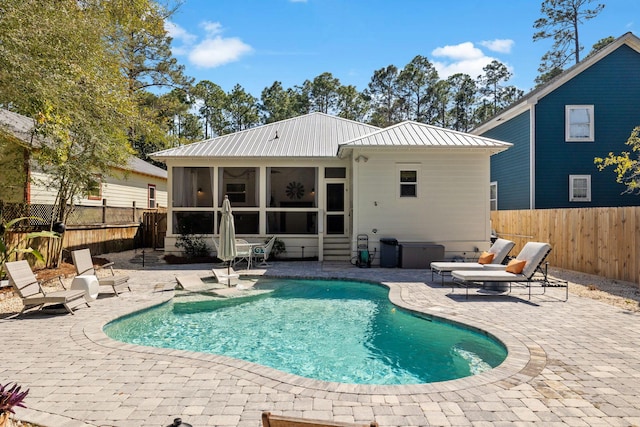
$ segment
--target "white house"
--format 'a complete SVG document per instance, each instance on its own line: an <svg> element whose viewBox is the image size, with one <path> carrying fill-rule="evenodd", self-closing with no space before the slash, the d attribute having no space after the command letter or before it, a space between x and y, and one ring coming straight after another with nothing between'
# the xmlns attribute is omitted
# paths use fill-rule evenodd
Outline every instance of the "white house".
<svg viewBox="0 0 640 427"><path fill-rule="evenodd" d="M384 129L320 113L314 113L155 153L151 157L167 163L169 174L168 228L164 251L177 252L175 241L180 232L217 236L222 200L227 194L232 202L237 236L252 241L261 241L268 236L275 235L286 243L286 257L316 257L320 260L347 260L354 256L361 238L368 237L369 251L379 250L380 238L396 238L400 243L427 242L444 245L447 257L467 254L488 248L490 238L489 201L489 157L510 147L509 143L412 122L406 122Z"/></svg>

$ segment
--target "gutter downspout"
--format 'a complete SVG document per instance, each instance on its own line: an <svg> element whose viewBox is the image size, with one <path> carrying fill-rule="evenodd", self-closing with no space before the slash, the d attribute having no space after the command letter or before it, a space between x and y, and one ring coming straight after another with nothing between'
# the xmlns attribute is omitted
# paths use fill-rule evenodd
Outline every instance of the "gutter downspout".
<svg viewBox="0 0 640 427"><path fill-rule="evenodd" d="M530 108L530 203L530 208L531 210L535 209L536 203L535 195L536 187L535 182L536 176L535 172L536 162L536 111L537 99L535 99Z"/></svg>

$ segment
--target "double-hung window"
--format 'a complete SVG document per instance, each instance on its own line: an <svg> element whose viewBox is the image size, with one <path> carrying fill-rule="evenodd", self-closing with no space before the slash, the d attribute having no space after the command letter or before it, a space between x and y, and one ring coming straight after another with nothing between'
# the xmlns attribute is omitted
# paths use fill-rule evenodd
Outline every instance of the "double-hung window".
<svg viewBox="0 0 640 427"><path fill-rule="evenodd" d="M498 183L494 181L490 183L490 210L494 211L499 209L498 208Z"/></svg>
<svg viewBox="0 0 640 427"><path fill-rule="evenodd" d="M565 140L568 142L592 142L595 140L594 131L594 105L567 105L565 108Z"/></svg>
<svg viewBox="0 0 640 427"><path fill-rule="evenodd" d="M591 175L569 175L569 202L591 202Z"/></svg>
<svg viewBox="0 0 640 427"><path fill-rule="evenodd" d="M397 169L398 170L399 186L399 197L404 198L414 198L418 197L418 165L412 165L399 165Z"/></svg>

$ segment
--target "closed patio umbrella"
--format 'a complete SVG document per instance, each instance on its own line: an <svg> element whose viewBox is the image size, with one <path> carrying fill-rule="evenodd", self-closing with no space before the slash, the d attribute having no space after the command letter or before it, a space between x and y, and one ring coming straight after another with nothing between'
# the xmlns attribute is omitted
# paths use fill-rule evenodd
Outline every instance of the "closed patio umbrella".
<svg viewBox="0 0 640 427"><path fill-rule="evenodd" d="M222 215L219 228L220 240L218 258L228 263L228 274L230 274L230 264L237 254L235 242L235 231L234 220L229 199L225 194L225 196L222 207ZM228 286L230 286L230 279L228 279Z"/></svg>

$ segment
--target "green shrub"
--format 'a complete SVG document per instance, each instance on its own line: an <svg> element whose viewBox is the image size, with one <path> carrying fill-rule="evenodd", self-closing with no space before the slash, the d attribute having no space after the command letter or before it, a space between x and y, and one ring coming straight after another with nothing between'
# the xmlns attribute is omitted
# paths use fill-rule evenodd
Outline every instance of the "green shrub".
<svg viewBox="0 0 640 427"><path fill-rule="evenodd" d="M208 246L205 242L203 237L199 235L187 234L181 234L177 239L175 246L183 251L185 256L191 258L197 258L204 257L208 256L210 250Z"/></svg>

